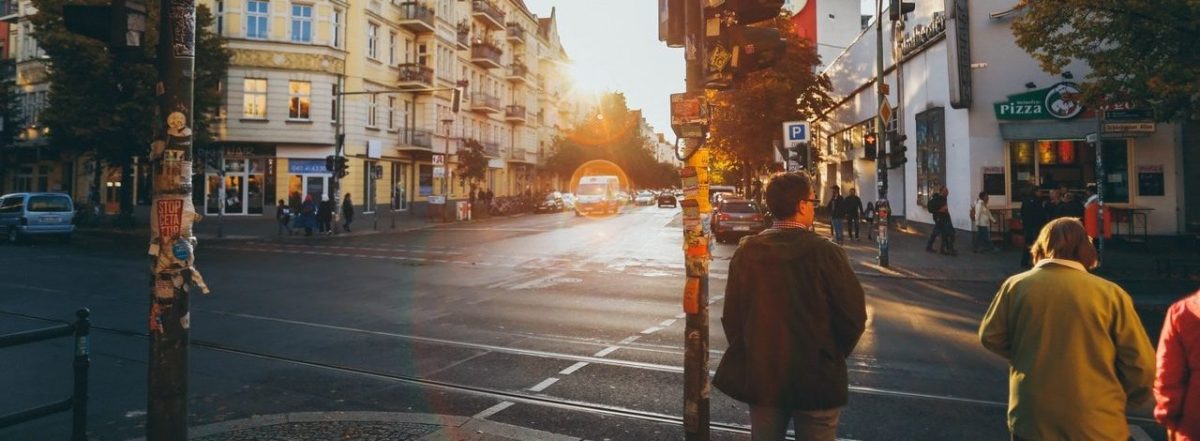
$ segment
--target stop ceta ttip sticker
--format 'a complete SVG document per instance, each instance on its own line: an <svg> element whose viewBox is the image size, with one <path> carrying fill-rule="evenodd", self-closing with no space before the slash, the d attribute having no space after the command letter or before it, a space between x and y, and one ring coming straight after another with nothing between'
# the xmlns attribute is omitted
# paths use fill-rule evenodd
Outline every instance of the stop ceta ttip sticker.
<svg viewBox="0 0 1200 441"><path fill-rule="evenodd" d="M684 312L688 314L698 314L700 311L699 299L700 279L695 277L687 277L684 289L683 306Z"/></svg>

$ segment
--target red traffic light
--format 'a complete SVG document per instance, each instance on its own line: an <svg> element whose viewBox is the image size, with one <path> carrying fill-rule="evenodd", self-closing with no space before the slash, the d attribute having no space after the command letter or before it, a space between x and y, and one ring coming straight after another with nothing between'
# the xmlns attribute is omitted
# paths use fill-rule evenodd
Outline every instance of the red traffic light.
<svg viewBox="0 0 1200 441"><path fill-rule="evenodd" d="M869 133L865 135L864 140L866 144L871 145L875 145L877 140L877 139L876 135L872 133Z"/></svg>

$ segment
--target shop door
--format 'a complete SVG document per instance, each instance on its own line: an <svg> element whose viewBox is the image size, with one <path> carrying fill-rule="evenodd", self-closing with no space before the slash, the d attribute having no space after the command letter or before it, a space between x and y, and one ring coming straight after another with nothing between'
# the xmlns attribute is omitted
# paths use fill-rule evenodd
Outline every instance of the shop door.
<svg viewBox="0 0 1200 441"><path fill-rule="evenodd" d="M297 209L301 206L303 201L306 197L311 196L314 203L320 203L322 195L327 193L329 176L325 175L291 175L289 179L289 192L288 204Z"/></svg>

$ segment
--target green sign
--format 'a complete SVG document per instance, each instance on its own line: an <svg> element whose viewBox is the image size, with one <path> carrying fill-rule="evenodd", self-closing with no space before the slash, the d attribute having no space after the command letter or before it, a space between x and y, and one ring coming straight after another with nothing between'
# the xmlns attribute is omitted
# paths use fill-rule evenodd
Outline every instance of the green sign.
<svg viewBox="0 0 1200 441"><path fill-rule="evenodd" d="M1154 113L1152 109L1132 108L1125 109L1106 110L1104 118L1107 120L1116 121L1127 121L1150 120L1154 120Z"/></svg>
<svg viewBox="0 0 1200 441"><path fill-rule="evenodd" d="M1040 89L1008 96L1007 101L994 103L994 110L998 120L1022 120L1071 119L1079 115L1083 109L1082 105L1078 102L1080 92L1078 86L1069 82L1063 82L1045 89Z"/></svg>

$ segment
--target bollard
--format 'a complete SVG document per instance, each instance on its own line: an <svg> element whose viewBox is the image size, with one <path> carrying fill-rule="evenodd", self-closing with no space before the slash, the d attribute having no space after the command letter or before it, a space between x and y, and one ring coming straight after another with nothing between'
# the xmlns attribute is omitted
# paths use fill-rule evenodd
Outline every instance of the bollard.
<svg viewBox="0 0 1200 441"><path fill-rule="evenodd" d="M73 416L72 441L87 441L86 428L88 392L88 373L90 366L90 312L86 307L76 312L77 320L74 325L75 346L74 373L74 391L72 397L72 410Z"/></svg>

